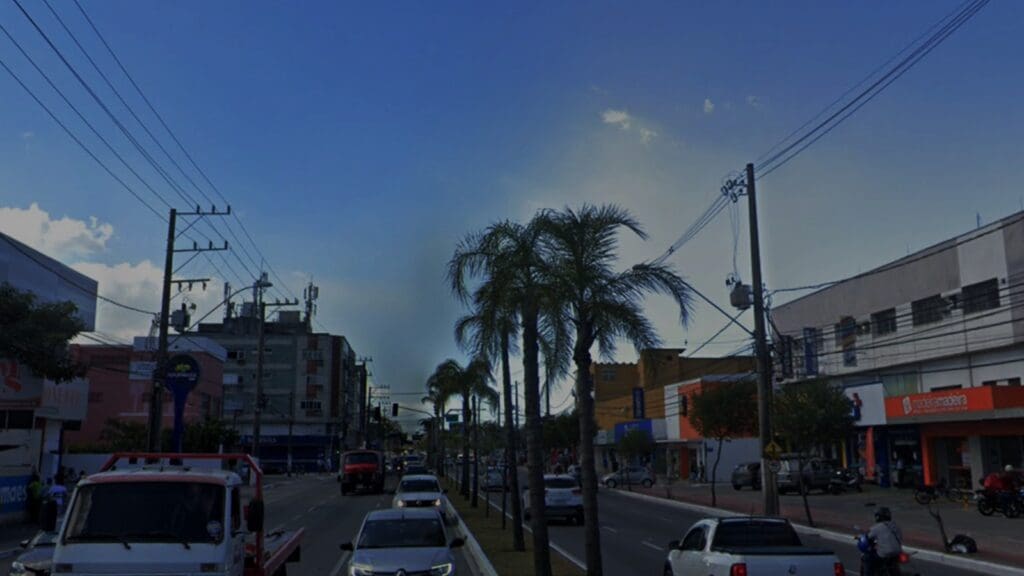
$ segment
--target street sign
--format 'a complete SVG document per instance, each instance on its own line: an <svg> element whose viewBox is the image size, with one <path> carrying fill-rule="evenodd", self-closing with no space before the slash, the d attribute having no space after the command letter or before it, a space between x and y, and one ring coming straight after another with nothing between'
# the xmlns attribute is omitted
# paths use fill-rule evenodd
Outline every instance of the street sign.
<svg viewBox="0 0 1024 576"><path fill-rule="evenodd" d="M198 384L200 373L199 363L191 356L184 354L178 354L169 359L165 375L165 386L173 392L174 402L174 416L173 449L177 452L181 452L184 429L184 409L188 395Z"/></svg>
<svg viewBox="0 0 1024 576"><path fill-rule="evenodd" d="M765 447L764 452L765 457L771 460L778 460L782 452L781 448L776 442L772 441Z"/></svg>
<svg viewBox="0 0 1024 576"><path fill-rule="evenodd" d="M769 460L768 466L771 473L778 473L781 469L781 462L775 459Z"/></svg>

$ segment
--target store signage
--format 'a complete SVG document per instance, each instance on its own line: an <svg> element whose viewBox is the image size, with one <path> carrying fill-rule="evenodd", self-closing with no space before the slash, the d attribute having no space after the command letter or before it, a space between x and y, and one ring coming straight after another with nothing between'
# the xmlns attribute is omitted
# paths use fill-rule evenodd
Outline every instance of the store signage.
<svg viewBox="0 0 1024 576"><path fill-rule="evenodd" d="M935 392L886 398L886 414L889 420L906 420L924 417L952 415L973 412L994 410L996 406L996 391L994 387L985 386L971 388L947 390Z"/></svg>
<svg viewBox="0 0 1024 576"><path fill-rule="evenodd" d="M28 499L28 495L27 486L31 480L31 476L8 476L0 477L0 514L4 514L23 511L26 507Z"/></svg>
<svg viewBox="0 0 1024 576"><path fill-rule="evenodd" d="M619 423L615 425L615 443L621 441L623 437L631 431L638 430L644 433L653 440L654 436L652 421L648 419Z"/></svg>
<svg viewBox="0 0 1024 576"><path fill-rule="evenodd" d="M40 406L36 411L36 416L54 420L80 421L85 419L88 405L89 381L82 379L75 380L58 384L48 380L44 381L44 388Z"/></svg>
<svg viewBox="0 0 1024 576"><path fill-rule="evenodd" d="M644 388L635 388L632 390L633 412L633 418L639 420L645 418L644 391Z"/></svg>
<svg viewBox="0 0 1024 576"><path fill-rule="evenodd" d="M863 427L884 425L886 421L886 410L883 386L880 382L843 388L843 393L849 400L851 404L851 415L855 426Z"/></svg>
<svg viewBox="0 0 1024 576"><path fill-rule="evenodd" d="M26 366L13 359L0 359L0 403L9 408L16 407L35 407L42 394L42 380L34 375Z"/></svg>

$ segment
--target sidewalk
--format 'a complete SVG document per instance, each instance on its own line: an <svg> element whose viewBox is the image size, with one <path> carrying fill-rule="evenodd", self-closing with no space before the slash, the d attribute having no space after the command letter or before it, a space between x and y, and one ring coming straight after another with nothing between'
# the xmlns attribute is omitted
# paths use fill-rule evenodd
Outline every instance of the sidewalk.
<svg viewBox="0 0 1024 576"><path fill-rule="evenodd" d="M835 495L815 493L807 496L815 526L853 535L859 530L866 530L873 522L874 508L887 505L892 511L894 520L900 525L907 545L942 552L941 536L936 521L928 514L927 509L913 501L913 490L882 489L872 485L865 485L862 493L850 493ZM970 504L966 506L941 500L936 507L941 513L949 539L962 532L978 541L979 553L968 557L1017 566L1024 566L1024 519L1008 519L1000 515L984 517ZM666 484L660 477L659 483L648 489L634 486L633 492L707 506L711 505L710 484L696 485L681 481ZM718 508L744 514L758 514L762 507L762 492L748 489L737 491L727 483L716 486ZM797 495L781 495L780 500L780 514L796 523L807 524L801 496Z"/></svg>

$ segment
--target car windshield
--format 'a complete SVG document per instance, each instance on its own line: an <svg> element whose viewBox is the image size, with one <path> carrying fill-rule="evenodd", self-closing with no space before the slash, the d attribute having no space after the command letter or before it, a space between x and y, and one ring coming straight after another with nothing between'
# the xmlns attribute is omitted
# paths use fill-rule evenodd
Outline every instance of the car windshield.
<svg viewBox="0 0 1024 576"><path fill-rule="evenodd" d="M225 487L213 484L192 482L118 482L87 485L79 488L69 515L66 541L90 541L219 542L223 536L225 512Z"/></svg>
<svg viewBox="0 0 1024 576"><path fill-rule="evenodd" d="M404 519L370 520L365 523L359 537L357 548L365 549L380 548L433 547L445 547L447 544L444 531L440 519L415 518L417 519Z"/></svg>
<svg viewBox="0 0 1024 576"><path fill-rule="evenodd" d="M545 487L558 489L567 488L577 488L577 483L573 479L565 478L545 478L544 483Z"/></svg>
<svg viewBox="0 0 1024 576"><path fill-rule="evenodd" d="M403 480L400 485L399 492L440 492L440 489L436 481L428 479L417 479L413 480Z"/></svg>
<svg viewBox="0 0 1024 576"><path fill-rule="evenodd" d="M346 464L377 464L379 460L377 455L370 453L357 453L355 454L350 454L345 456L345 460Z"/></svg>
<svg viewBox="0 0 1024 576"><path fill-rule="evenodd" d="M774 547L801 546L799 538L792 526L784 522L775 522L746 521L742 522L722 522L715 532L712 548Z"/></svg>

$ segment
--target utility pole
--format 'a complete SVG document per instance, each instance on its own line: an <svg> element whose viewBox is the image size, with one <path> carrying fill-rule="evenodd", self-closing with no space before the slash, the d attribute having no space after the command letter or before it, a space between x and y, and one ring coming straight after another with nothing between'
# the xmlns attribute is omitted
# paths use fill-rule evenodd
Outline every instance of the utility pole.
<svg viewBox="0 0 1024 576"><path fill-rule="evenodd" d="M230 214L230 205L226 211L218 212L215 207L208 212L204 212L197 206L196 211L180 213L172 207L169 214L159 325L158 346L155 366L152 376L152 391L151 395L147 444L150 452L159 452L162 421L163 417L163 394L165 386L168 357L168 330L170 310L171 284L189 284L200 283L204 285L210 279L204 278L174 280L174 254L181 252L194 252L221 251L229 249L226 239L223 247L214 248L212 240L207 248L200 248L195 241L191 249L175 249L176 239L186 232L202 218L208 216L220 216ZM176 229L178 216L194 216L194 220L179 233Z"/></svg>
<svg viewBox="0 0 1024 576"><path fill-rule="evenodd" d="M289 393L289 404L290 402L288 429L287 454L287 475L291 477L293 466L293 430L295 418L295 394L294 390Z"/></svg>
<svg viewBox="0 0 1024 576"><path fill-rule="evenodd" d="M267 274L263 271L259 280L254 286L255 294L258 300L257 308L258 320L257 368L256 381L256 400L254 408L253 431L251 453L252 457L258 458L259 454L261 435L262 413L267 406L267 400L263 392L266 327L266 313L267 303L263 298L263 289L273 286L267 279ZM287 306L295 306L299 304L298 300L288 300L284 301L276 300L271 304L276 307Z"/></svg>
<svg viewBox="0 0 1024 576"><path fill-rule="evenodd" d="M764 511L765 516L776 516L779 512L779 505L775 474L771 471L770 460L766 455L766 448L773 440L770 411L772 391L772 378L771 360L766 340L766 332L763 287L760 253L754 165L749 163L746 167L746 192L748 199L750 229L753 301L755 327L754 331L758 374L758 412L761 450L761 467Z"/></svg>
<svg viewBox="0 0 1024 576"><path fill-rule="evenodd" d="M515 426L518 431L520 425L520 421L519 417L520 413L519 404L519 383L517 379L514 383L514 412ZM518 455L515 456L518 458Z"/></svg>

